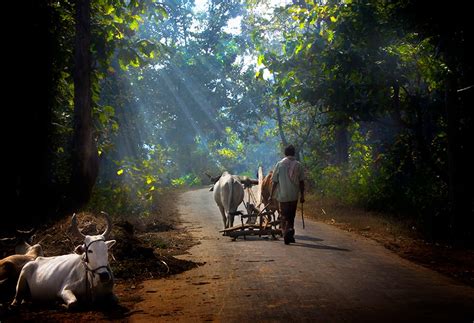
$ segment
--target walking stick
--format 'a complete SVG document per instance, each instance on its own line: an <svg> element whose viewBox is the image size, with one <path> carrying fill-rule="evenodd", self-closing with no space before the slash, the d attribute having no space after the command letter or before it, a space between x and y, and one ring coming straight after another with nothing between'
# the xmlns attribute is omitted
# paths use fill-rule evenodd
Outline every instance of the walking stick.
<svg viewBox="0 0 474 323"><path fill-rule="evenodd" d="M305 229L304 214L304 203L301 203L301 215L302 219L303 229Z"/></svg>

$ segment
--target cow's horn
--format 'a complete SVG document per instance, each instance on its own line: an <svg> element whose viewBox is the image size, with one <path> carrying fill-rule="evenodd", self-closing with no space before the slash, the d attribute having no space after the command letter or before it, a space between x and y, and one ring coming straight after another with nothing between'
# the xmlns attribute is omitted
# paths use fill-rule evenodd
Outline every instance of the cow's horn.
<svg viewBox="0 0 474 323"><path fill-rule="evenodd" d="M106 212L102 211L101 212L105 217L107 223L106 228L103 234L102 234L106 239L110 233L112 229L112 222L109 215Z"/></svg>
<svg viewBox="0 0 474 323"><path fill-rule="evenodd" d="M12 244L16 242L17 238L15 237L9 237L7 238L0 238L0 244Z"/></svg>
<svg viewBox="0 0 474 323"><path fill-rule="evenodd" d="M77 235L79 237L85 237L85 235L81 233L81 232L78 227L76 214L74 213L72 217L71 226L72 233Z"/></svg>
<svg viewBox="0 0 474 323"><path fill-rule="evenodd" d="M206 172L205 171L205 176L206 174L209 178L211 182L215 183L220 179L221 175L219 176L214 177L209 174Z"/></svg>
<svg viewBox="0 0 474 323"><path fill-rule="evenodd" d="M35 230L35 228L33 228L29 230L18 230L18 229L16 230L17 234L22 235L32 235Z"/></svg>

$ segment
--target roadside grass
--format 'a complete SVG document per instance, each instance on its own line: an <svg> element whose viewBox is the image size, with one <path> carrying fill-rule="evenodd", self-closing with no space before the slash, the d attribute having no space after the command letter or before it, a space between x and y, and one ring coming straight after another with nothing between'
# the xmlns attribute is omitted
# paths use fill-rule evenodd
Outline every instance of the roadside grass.
<svg viewBox="0 0 474 323"><path fill-rule="evenodd" d="M305 215L318 221L327 223L333 225L350 232L357 232L364 236L373 237L381 236L385 239L389 239L394 242L408 238L413 239L421 238L417 230L415 221L397 218L389 215L377 212L370 212L357 207L344 205L334 200L326 198L322 198L313 194L306 196L305 211Z"/></svg>

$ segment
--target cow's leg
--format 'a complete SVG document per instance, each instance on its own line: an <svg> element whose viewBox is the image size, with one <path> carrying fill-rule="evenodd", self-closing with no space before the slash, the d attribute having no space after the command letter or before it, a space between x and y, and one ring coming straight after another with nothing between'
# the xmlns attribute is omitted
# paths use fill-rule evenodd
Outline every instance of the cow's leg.
<svg viewBox="0 0 474 323"><path fill-rule="evenodd" d="M223 221L224 227L224 228L228 228L227 223L227 219L226 214L224 208L225 207L219 206L219 209L221 213Z"/></svg>
<svg viewBox="0 0 474 323"><path fill-rule="evenodd" d="M229 212L228 215L228 221L229 227L233 227L234 217L234 215Z"/></svg>
<svg viewBox="0 0 474 323"><path fill-rule="evenodd" d="M29 288L27 280L25 276L22 271L19 277L16 288L16 292L15 297L12 303L11 302L11 306L16 306L20 304L26 297L29 293Z"/></svg>
<svg viewBox="0 0 474 323"><path fill-rule="evenodd" d="M60 294L60 296L63 300L67 309L74 309L77 305L77 299L73 292L72 291L67 289L63 289Z"/></svg>

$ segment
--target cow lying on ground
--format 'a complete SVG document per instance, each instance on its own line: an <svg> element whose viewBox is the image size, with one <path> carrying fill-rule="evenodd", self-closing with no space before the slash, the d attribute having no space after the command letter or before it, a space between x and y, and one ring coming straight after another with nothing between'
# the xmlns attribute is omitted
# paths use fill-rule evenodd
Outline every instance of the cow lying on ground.
<svg viewBox="0 0 474 323"><path fill-rule="evenodd" d="M23 255L27 252L33 242L34 235L35 229L34 229L24 231L20 230L16 230L14 237L2 238L0 240L0 244L2 251L1 256L2 258L12 254L16 254Z"/></svg>
<svg viewBox="0 0 474 323"><path fill-rule="evenodd" d="M40 257L26 264L21 271L16 288L16 294L12 305L13 307L29 297L32 301L41 301L46 302L53 301L59 298L63 300L67 309L75 307L80 303L111 302L116 302L117 298L113 293L113 276L108 261L108 250L115 244L115 240L105 240L111 230L111 220L106 214L107 226L104 234L91 236L82 234L78 229L76 215L72 216L72 228L74 232L84 238L84 243L76 248L77 254L71 254L52 257Z"/></svg>
<svg viewBox="0 0 474 323"><path fill-rule="evenodd" d="M40 244L36 244L32 246L29 246L25 254L21 255L20 254L12 255L0 260L0 292L2 296L13 296L15 289L16 284L21 271L25 264L36 259L38 257L43 255L43 250Z"/></svg>
<svg viewBox="0 0 474 323"><path fill-rule="evenodd" d="M225 228L233 227L234 217L237 213L238 206L242 203L244 196L244 189L237 176L232 175L225 171L219 178L213 187L213 193L214 199L220 210Z"/></svg>

